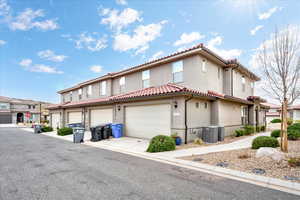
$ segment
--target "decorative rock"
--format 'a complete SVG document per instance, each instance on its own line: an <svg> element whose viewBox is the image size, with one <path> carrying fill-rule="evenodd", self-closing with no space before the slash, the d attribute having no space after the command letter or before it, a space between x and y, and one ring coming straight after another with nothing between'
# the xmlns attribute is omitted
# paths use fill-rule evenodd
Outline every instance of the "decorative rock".
<svg viewBox="0 0 300 200"><path fill-rule="evenodd" d="M202 158L194 158L193 161L202 161L204 159Z"/></svg>
<svg viewBox="0 0 300 200"><path fill-rule="evenodd" d="M295 181L299 181L300 179L299 177L289 176L284 176L285 179Z"/></svg>
<svg viewBox="0 0 300 200"><path fill-rule="evenodd" d="M251 171L256 174L261 174L259 175L264 174L265 174L265 170L263 170L265 169L255 168Z"/></svg>
<svg viewBox="0 0 300 200"><path fill-rule="evenodd" d="M281 152L274 148L268 147L262 147L258 149L256 153L256 158L262 157L265 156L269 157L278 162L279 162L285 158L284 153Z"/></svg>
<svg viewBox="0 0 300 200"><path fill-rule="evenodd" d="M220 162L216 164L216 166L223 167L228 167L229 164L225 162Z"/></svg>

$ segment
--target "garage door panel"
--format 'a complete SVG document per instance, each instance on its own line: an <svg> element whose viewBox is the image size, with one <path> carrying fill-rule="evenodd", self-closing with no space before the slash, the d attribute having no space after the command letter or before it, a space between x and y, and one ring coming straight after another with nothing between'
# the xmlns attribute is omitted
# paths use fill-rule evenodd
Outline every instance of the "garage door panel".
<svg viewBox="0 0 300 200"><path fill-rule="evenodd" d="M8 124L12 123L12 115L10 114L0 114L0 124Z"/></svg>
<svg viewBox="0 0 300 200"><path fill-rule="evenodd" d="M68 124L75 123L82 123L82 113L80 112L69 112L68 115Z"/></svg>
<svg viewBox="0 0 300 200"><path fill-rule="evenodd" d="M132 137L148 138L149 139L155 136L160 134L165 135L170 135L171 128L170 113L171 108L169 104L165 104L161 105L154 105L144 106L126 107L126 116L125 120L126 120L125 126L126 130L126 135Z"/></svg>
<svg viewBox="0 0 300 200"><path fill-rule="evenodd" d="M112 123L113 121L113 109L109 108L111 109L94 109L90 111L90 118L91 118L90 122L91 126L95 126L101 124L108 123Z"/></svg>

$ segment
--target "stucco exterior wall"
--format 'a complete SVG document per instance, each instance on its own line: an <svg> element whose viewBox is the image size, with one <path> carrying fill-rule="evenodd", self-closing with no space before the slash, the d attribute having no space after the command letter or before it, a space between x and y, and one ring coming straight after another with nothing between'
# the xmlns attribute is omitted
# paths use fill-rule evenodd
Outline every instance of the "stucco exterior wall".
<svg viewBox="0 0 300 200"><path fill-rule="evenodd" d="M236 70L234 70L233 75L233 96L245 99L249 96L252 96L254 94L254 90L251 86L251 80L247 77L243 75L239 72ZM245 90L243 91L242 77L246 78L245 79Z"/></svg>

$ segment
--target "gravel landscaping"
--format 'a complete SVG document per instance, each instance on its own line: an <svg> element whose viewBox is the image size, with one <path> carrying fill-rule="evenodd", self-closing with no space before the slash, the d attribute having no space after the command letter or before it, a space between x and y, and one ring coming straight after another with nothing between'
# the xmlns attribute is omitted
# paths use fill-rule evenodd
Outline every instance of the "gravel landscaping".
<svg viewBox="0 0 300 200"><path fill-rule="evenodd" d="M201 155L195 155L187 157L182 157L181 159L193 161L221 167L225 167L230 169L242 171L250 173L272 177L291 181L300 182L300 167L290 167L287 161L289 157L300 157L300 140L296 141L289 141L289 153L285 155L285 159L279 162L277 162L268 157L255 158L256 150L254 150L249 148L222 152L212 153Z"/></svg>

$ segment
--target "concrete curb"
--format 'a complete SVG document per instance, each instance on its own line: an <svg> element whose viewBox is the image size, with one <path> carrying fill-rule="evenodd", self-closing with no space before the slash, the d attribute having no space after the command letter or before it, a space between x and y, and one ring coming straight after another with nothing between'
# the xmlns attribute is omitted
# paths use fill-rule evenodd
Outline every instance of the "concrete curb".
<svg viewBox="0 0 300 200"><path fill-rule="evenodd" d="M168 157L160 155L155 155L155 153L140 152L134 152L126 150L119 148L113 147L103 144L101 146L97 143L87 141L81 144L89 146L95 147L108 150L117 152L142 158L155 161L161 162L166 164L175 165L181 167L199 171L210 174L215 175L222 177L240 181L256 185L289 193L297 195L300 195L300 185L299 183L268 177L252 174L230 169L199 163L191 161ZM47 136L57 138L67 141L71 141L61 136L59 137L46 134L41 134ZM27 129L23 129L24 131L34 132Z"/></svg>

